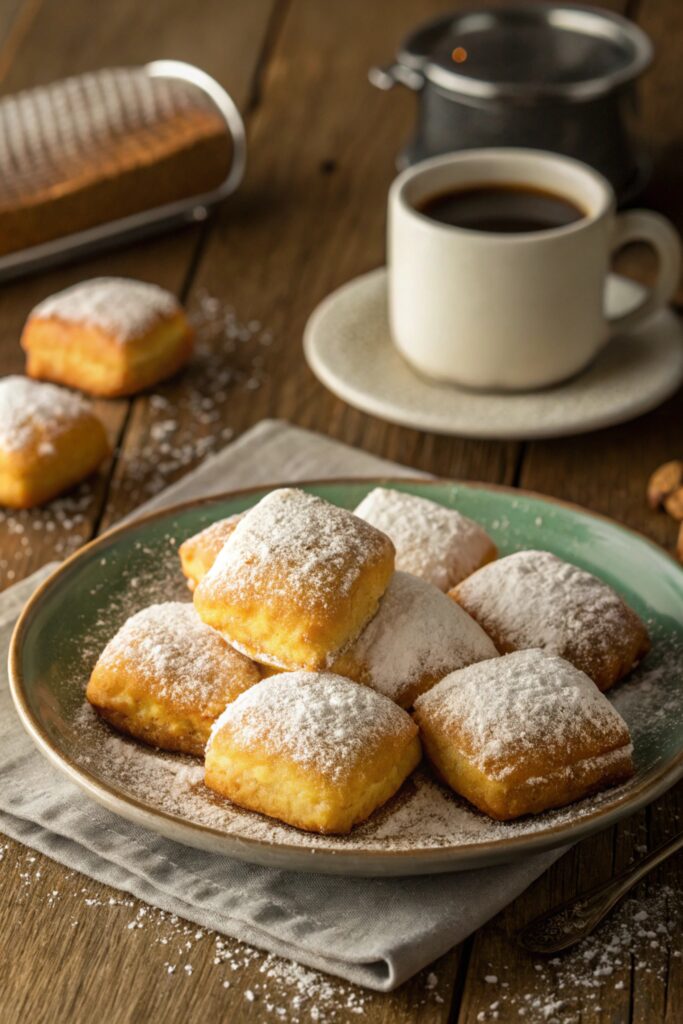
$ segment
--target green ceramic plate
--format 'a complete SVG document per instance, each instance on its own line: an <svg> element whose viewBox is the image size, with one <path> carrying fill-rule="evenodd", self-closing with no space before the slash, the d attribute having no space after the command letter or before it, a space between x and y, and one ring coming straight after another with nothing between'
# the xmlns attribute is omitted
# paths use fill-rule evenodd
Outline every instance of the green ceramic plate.
<svg viewBox="0 0 683 1024"><path fill-rule="evenodd" d="M490 531L503 554L529 547L546 549L605 578L649 623L654 649L634 675L610 695L632 729L637 770L631 782L562 809L512 823L494 823L433 781L428 772L421 768L393 800L348 837L313 836L232 806L208 791L201 782L201 763L179 755L163 754L115 734L92 714L83 697L89 672L101 648L129 615L152 601L189 598L177 565L177 544L212 521L252 506L268 489L259 488L178 507L112 531L73 556L32 596L15 630L10 658L12 693L23 724L43 753L91 796L115 812L178 841L259 863L291 869L358 875L404 875L480 867L570 843L611 824L655 798L683 775L683 571L656 546L613 522L539 496L508 489L456 483L402 481L391 486L428 497L477 519ZM306 490L351 509L378 481L337 481L302 485Z"/></svg>

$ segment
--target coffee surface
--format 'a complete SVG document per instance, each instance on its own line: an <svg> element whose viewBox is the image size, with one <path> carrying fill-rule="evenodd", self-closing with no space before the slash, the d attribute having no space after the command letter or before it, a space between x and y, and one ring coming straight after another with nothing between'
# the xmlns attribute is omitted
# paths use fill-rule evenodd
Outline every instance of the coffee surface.
<svg viewBox="0 0 683 1024"><path fill-rule="evenodd" d="M583 218L587 214L567 198L544 190L515 184L485 184L439 192L416 204L416 209L421 213L441 223L457 227L485 232L518 233L548 230L573 223Z"/></svg>

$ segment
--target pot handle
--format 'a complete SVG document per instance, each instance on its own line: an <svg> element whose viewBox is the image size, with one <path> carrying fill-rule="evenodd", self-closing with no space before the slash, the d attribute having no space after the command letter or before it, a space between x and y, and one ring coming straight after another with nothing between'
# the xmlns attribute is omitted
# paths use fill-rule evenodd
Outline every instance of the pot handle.
<svg viewBox="0 0 683 1024"><path fill-rule="evenodd" d="M372 85L384 91L390 90L397 84L403 85L413 91L418 92L423 88L425 79L420 72L399 62L393 64L383 68L375 66L369 69L368 78Z"/></svg>

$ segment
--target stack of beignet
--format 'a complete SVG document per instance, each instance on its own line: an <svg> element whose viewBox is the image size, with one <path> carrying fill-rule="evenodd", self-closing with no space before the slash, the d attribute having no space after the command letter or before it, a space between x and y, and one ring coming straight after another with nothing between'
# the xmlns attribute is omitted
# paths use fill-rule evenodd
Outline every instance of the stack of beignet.
<svg viewBox="0 0 683 1024"><path fill-rule="evenodd" d="M145 609L128 621L103 651L88 685L87 698L114 727L164 749L205 756L205 785L239 805L309 831L345 833L396 794L425 752L439 778L481 811L501 821L557 807L630 777L633 769L629 728L601 691L623 677L649 649L646 627L608 585L545 552L523 552L494 561L497 549L482 527L453 511L407 493L378 489L370 493L354 514L298 489L285 488L269 493L247 512L213 523L180 546L181 567L193 592L193 604L174 603Z"/></svg>

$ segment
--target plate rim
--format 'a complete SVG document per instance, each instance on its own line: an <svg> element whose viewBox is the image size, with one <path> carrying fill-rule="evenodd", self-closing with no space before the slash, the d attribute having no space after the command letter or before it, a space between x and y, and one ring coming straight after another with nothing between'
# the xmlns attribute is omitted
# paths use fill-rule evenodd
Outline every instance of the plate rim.
<svg viewBox="0 0 683 1024"><path fill-rule="evenodd" d="M570 845L613 824L658 798L683 776L683 744L677 754L659 767L650 770L637 786L604 809L597 808L577 821L557 824L535 832L496 840L412 851L390 850L356 850L349 846L330 850L239 836L152 806L97 777L54 744L28 706L21 664L22 641L44 596L80 563L127 533L161 519L170 519L184 511L258 494L288 485L280 481L235 489L177 503L122 522L82 546L51 572L25 602L11 635L8 662L9 691L21 723L38 750L68 778L92 798L125 819L143 823L152 830L187 845L216 851L248 862L283 867L283 858L291 863L291 869L326 874L373 877L428 874L470 869L515 861L518 857ZM534 491L503 484L447 478L382 475L376 476L317 478L296 481L288 486L306 487L331 486L378 486L414 484L429 487L445 486L497 492L537 500L605 523L649 548L683 577L683 569L671 554L639 531L581 505ZM175 834L176 830L189 836L185 839Z"/></svg>
<svg viewBox="0 0 683 1024"><path fill-rule="evenodd" d="M322 320L346 292L352 292L361 282L374 278L388 278L387 265L381 265L347 280L324 297L309 315L304 328L302 345L305 358L312 373L333 395L353 408L388 422L411 429L424 430L441 435L476 439L510 441L536 440L576 436L629 422L657 408L677 391L683 379L683 345L679 345L679 374L673 374L655 391L649 392L646 398L632 404L629 409L602 415L596 413L579 424L551 427L529 427L520 432L515 430L488 429L484 423L475 428L447 426L433 422L428 413L404 413L375 394L361 393L345 380L338 377L321 357L316 344L315 335ZM406 362L407 368L421 383L440 391L451 386L467 396L467 389L444 383L434 383L422 377ZM645 287L630 278L611 272L609 276L617 277L640 289ZM669 305L655 315L678 316ZM561 390L566 382L561 382L553 389L543 388L537 389L540 393L550 390ZM592 361L570 380L580 377L592 365ZM516 393L533 395L533 391ZM500 393L502 398L509 397L504 393Z"/></svg>

